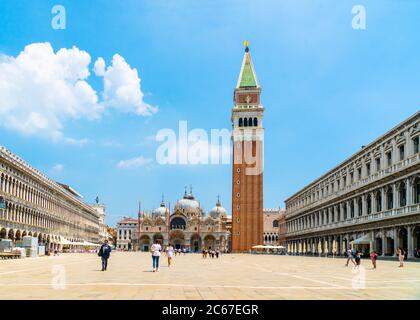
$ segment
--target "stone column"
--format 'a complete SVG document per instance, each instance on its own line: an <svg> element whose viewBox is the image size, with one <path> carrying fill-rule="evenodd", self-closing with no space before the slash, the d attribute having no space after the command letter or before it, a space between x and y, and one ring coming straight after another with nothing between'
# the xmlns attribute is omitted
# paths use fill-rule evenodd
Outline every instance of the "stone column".
<svg viewBox="0 0 420 320"><path fill-rule="evenodd" d="M376 194L373 192L371 192L371 213L376 213Z"/></svg>
<svg viewBox="0 0 420 320"><path fill-rule="evenodd" d="M412 198L413 192L412 187L411 180L412 179L408 178L406 180L406 205L408 206L412 204Z"/></svg>
<svg viewBox="0 0 420 320"><path fill-rule="evenodd" d="M395 182L393 185L392 183L393 197L393 209L397 208L399 207L398 200L398 194Z"/></svg>
<svg viewBox="0 0 420 320"><path fill-rule="evenodd" d="M361 197L362 199L362 214L360 215L364 216L367 215L367 210L366 201L367 197L364 193Z"/></svg>
<svg viewBox="0 0 420 320"><path fill-rule="evenodd" d="M386 230L382 230L382 257L384 257L385 256L387 251L388 251L387 239L386 234Z"/></svg>
<svg viewBox="0 0 420 320"><path fill-rule="evenodd" d="M338 220L343 221L344 221L344 207L345 203L340 203L339 205L340 219Z"/></svg>
<svg viewBox="0 0 420 320"><path fill-rule="evenodd" d="M408 250L407 254L407 258L413 258L413 244L412 229L414 229L410 226L409 226L405 229L407 229L407 250Z"/></svg>
<svg viewBox="0 0 420 320"><path fill-rule="evenodd" d="M358 206L359 207L358 203L357 198L355 198L353 199L354 205L354 216L355 218L359 216L359 210Z"/></svg>
<svg viewBox="0 0 420 320"><path fill-rule="evenodd" d="M397 257L396 252L399 246L399 241L398 232L397 228L394 228L393 230L394 244L394 248L393 257Z"/></svg>
<svg viewBox="0 0 420 320"><path fill-rule="evenodd" d="M385 190L384 186L380 191L381 191L381 210L383 211L387 210L386 206L387 202Z"/></svg>

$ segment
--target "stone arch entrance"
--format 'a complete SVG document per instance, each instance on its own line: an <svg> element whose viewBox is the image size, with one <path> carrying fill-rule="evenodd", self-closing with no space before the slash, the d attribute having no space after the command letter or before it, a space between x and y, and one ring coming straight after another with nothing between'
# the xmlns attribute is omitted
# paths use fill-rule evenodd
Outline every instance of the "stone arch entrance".
<svg viewBox="0 0 420 320"><path fill-rule="evenodd" d="M6 239L7 237L7 230L4 228L2 228L0 232L0 238L2 239Z"/></svg>
<svg viewBox="0 0 420 320"><path fill-rule="evenodd" d="M204 239L204 247L207 249L215 249L216 241L215 237L212 235L207 235Z"/></svg>
<svg viewBox="0 0 420 320"><path fill-rule="evenodd" d="M10 229L8 233L8 239L9 239L13 241L15 239L14 234L14 230L12 229Z"/></svg>
<svg viewBox="0 0 420 320"><path fill-rule="evenodd" d="M157 233L153 235L153 242L155 243L157 242L161 245L163 245L164 239L163 235L161 233Z"/></svg>
<svg viewBox="0 0 420 320"><path fill-rule="evenodd" d="M413 246L414 250L420 250L420 226L416 226L413 231ZM420 252L418 251L416 251L417 256L415 257L420 258Z"/></svg>
<svg viewBox="0 0 420 320"><path fill-rule="evenodd" d="M17 230L15 234L15 240L21 240L21 231L19 230Z"/></svg>
<svg viewBox="0 0 420 320"><path fill-rule="evenodd" d="M381 255L383 251L382 244L382 239L378 234L375 239L375 249L376 249L375 251L380 255Z"/></svg>
<svg viewBox="0 0 420 320"><path fill-rule="evenodd" d="M403 248L403 250L407 253L408 251L408 234L407 229L403 228L401 228L398 233L398 243L399 247ZM404 256L407 258L407 254Z"/></svg>
<svg viewBox="0 0 420 320"><path fill-rule="evenodd" d="M144 252L148 252L151 244L151 240L149 236L147 235L142 235L139 240L139 250Z"/></svg>
<svg viewBox="0 0 420 320"><path fill-rule="evenodd" d="M190 245L192 252L200 252L201 250L202 243L201 238L198 234L195 234L191 236L190 241Z"/></svg>
<svg viewBox="0 0 420 320"><path fill-rule="evenodd" d="M174 248L179 249L183 248L185 245L185 236L183 231L181 230L172 230L170 233L170 242L173 246Z"/></svg>

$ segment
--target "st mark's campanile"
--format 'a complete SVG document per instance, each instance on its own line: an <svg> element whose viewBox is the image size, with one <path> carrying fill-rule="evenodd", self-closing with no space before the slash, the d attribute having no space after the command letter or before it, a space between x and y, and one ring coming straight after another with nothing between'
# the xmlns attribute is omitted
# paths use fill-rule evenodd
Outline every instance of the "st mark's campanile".
<svg viewBox="0 0 420 320"><path fill-rule="evenodd" d="M253 245L263 245L263 147L264 131L262 122L264 109L260 100L261 92L249 51L248 42L245 40L245 51L238 81L234 93L234 105L232 111L232 135L233 157L232 186L232 252L239 252L249 251Z"/></svg>

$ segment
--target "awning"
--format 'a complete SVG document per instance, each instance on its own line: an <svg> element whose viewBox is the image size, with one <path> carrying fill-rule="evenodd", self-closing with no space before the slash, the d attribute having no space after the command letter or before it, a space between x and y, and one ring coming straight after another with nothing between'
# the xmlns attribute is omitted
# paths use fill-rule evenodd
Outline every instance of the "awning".
<svg viewBox="0 0 420 320"><path fill-rule="evenodd" d="M256 245L251 248L256 249L285 249L287 248L283 246L267 245Z"/></svg>
<svg viewBox="0 0 420 320"><path fill-rule="evenodd" d="M366 234L368 235L365 235L357 239L350 242L350 243L357 244L370 244L374 241L373 240L371 236L371 234Z"/></svg>

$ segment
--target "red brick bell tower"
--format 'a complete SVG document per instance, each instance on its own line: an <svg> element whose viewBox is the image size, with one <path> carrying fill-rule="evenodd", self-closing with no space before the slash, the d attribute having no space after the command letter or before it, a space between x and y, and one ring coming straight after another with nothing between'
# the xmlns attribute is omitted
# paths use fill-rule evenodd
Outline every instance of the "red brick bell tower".
<svg viewBox="0 0 420 320"><path fill-rule="evenodd" d="M247 41L245 41L245 52L237 85L234 91L234 105L232 111L232 130L233 161L232 182L232 252L247 252L255 245L263 245L263 147L264 131L262 122L264 109L260 100L261 91L252 62Z"/></svg>

